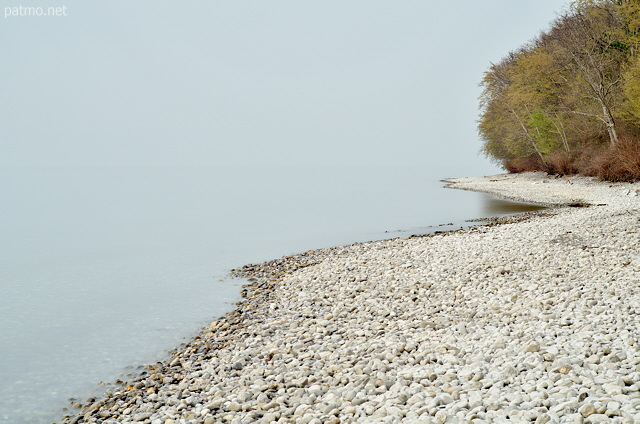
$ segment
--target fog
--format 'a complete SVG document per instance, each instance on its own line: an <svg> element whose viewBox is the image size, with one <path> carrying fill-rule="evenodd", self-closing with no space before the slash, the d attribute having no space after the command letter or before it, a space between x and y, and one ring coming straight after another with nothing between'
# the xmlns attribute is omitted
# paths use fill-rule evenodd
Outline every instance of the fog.
<svg viewBox="0 0 640 424"><path fill-rule="evenodd" d="M315 248L457 228L470 218L505 213L505 204L473 193L442 189L441 178L499 173L500 169L479 154L481 144L476 131L478 84L488 66L533 37L553 19L562 2L518 2L513 0L437 1L204 1L162 2L146 0L5 1L0 4L0 192L0 334L3 344L0 372L0 423L47 423L60 418L69 397L85 398L142 364L155 362L201 327L232 309L242 282L227 280L230 268ZM30 6L62 11L61 16L26 16Z"/></svg>
<svg viewBox="0 0 640 424"><path fill-rule="evenodd" d="M103 168L180 168L233 166L372 167L437 167L447 176L498 171L478 154L480 146L476 133L478 83L489 64L534 36L552 20L563 2L516 2L512 0L446 2L426 1L264 1L182 1L65 1L65 16L10 16L0 21L1 44L0 119L2 130L0 169ZM21 5L62 6L58 3L39 1ZM17 6L6 0L2 6Z"/></svg>

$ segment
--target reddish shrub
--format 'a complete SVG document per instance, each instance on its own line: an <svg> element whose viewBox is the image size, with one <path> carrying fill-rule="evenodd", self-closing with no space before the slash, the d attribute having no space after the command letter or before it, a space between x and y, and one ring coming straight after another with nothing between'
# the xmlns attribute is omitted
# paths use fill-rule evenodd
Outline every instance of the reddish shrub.
<svg viewBox="0 0 640 424"><path fill-rule="evenodd" d="M550 153L545 156L545 160L546 170L549 174L562 175L571 175L576 174L578 170L573 162L573 157L569 156L566 152L558 150Z"/></svg>
<svg viewBox="0 0 640 424"><path fill-rule="evenodd" d="M575 153L574 152L575 158L572 164L575 166L579 173L589 176L596 176L596 173L593 167L594 158L602 154L603 151L606 150L607 146L602 144L588 144L583 146L577 147Z"/></svg>
<svg viewBox="0 0 640 424"><path fill-rule="evenodd" d="M626 181L635 181L640 180L640 143L638 139L627 137L620 139L616 145L601 150L592 157L590 165L585 169L584 174L595 176L602 180L615 181L621 182Z"/></svg>
<svg viewBox="0 0 640 424"><path fill-rule="evenodd" d="M512 159L504 162L504 166L506 170L510 173L518 173L527 172L547 170L545 166L539 158L535 156L529 157Z"/></svg>
<svg viewBox="0 0 640 424"><path fill-rule="evenodd" d="M503 162L507 172L516 173L535 171L545 171L550 174L567 175L580 174L597 177L602 180L618 182L625 182L640 181L640 136L634 136L627 133L620 137L619 142L614 146L600 140L593 140L586 142L581 146L576 146L570 154L560 151L555 151L545 155L544 162L535 156L524 158L518 158Z"/></svg>

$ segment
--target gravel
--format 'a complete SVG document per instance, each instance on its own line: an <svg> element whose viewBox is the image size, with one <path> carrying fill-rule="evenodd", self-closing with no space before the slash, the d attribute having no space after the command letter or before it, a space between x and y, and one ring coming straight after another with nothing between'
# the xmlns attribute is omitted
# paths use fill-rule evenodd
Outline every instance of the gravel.
<svg viewBox="0 0 640 424"><path fill-rule="evenodd" d="M492 193L513 199L565 207L444 234L370 242L308 252L233 271L236 276L251 279L237 308L172 353L165 362L149 366L146 373L98 400L85 403L82 410L62 422L179 424L194 423L488 423L492 422L579 423L640 423L640 184L609 184L582 177L554 178L537 173L448 180L451 187Z"/></svg>

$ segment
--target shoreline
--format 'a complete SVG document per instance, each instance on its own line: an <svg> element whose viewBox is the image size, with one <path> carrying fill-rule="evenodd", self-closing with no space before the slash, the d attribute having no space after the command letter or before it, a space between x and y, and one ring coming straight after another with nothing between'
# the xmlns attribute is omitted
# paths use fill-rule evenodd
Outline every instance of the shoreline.
<svg viewBox="0 0 640 424"><path fill-rule="evenodd" d="M307 423L390 422L488 422L507 419L541 422L639 422L640 418L640 273L640 211L640 184L602 183L586 177L554 178L538 173L445 180L450 188L481 191L510 199L553 206L570 205L602 205L579 208L553 208L546 211L513 215L484 225L433 234L360 243L305 252L233 271L233 275L250 279L236 308L171 354L167 361L149 366L145 374L90 404L61 422L147 422L153 424L283 422Z"/></svg>

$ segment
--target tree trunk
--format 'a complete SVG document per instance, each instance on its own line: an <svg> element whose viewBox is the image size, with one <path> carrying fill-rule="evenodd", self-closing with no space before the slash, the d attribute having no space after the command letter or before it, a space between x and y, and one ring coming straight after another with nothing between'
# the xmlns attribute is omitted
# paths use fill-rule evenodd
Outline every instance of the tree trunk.
<svg viewBox="0 0 640 424"><path fill-rule="evenodd" d="M567 153L570 153L570 149L567 138L566 133L562 124L562 121L556 116L557 121L553 119L550 118L550 121L553 123L557 130L557 132L560 136L563 143L565 149Z"/></svg>
<svg viewBox="0 0 640 424"><path fill-rule="evenodd" d="M618 143L618 137L615 125L614 119L610 111L601 100L602 105L603 113L605 124L607 126L607 130L609 135L611 145L614 146Z"/></svg>
<svg viewBox="0 0 640 424"><path fill-rule="evenodd" d="M528 131L525 125L515 110L506 102L504 102L507 107L512 113L515 117L521 127L523 131L525 136L530 143L542 162L542 163L546 163L543 156L537 147L535 140L531 136Z"/></svg>

